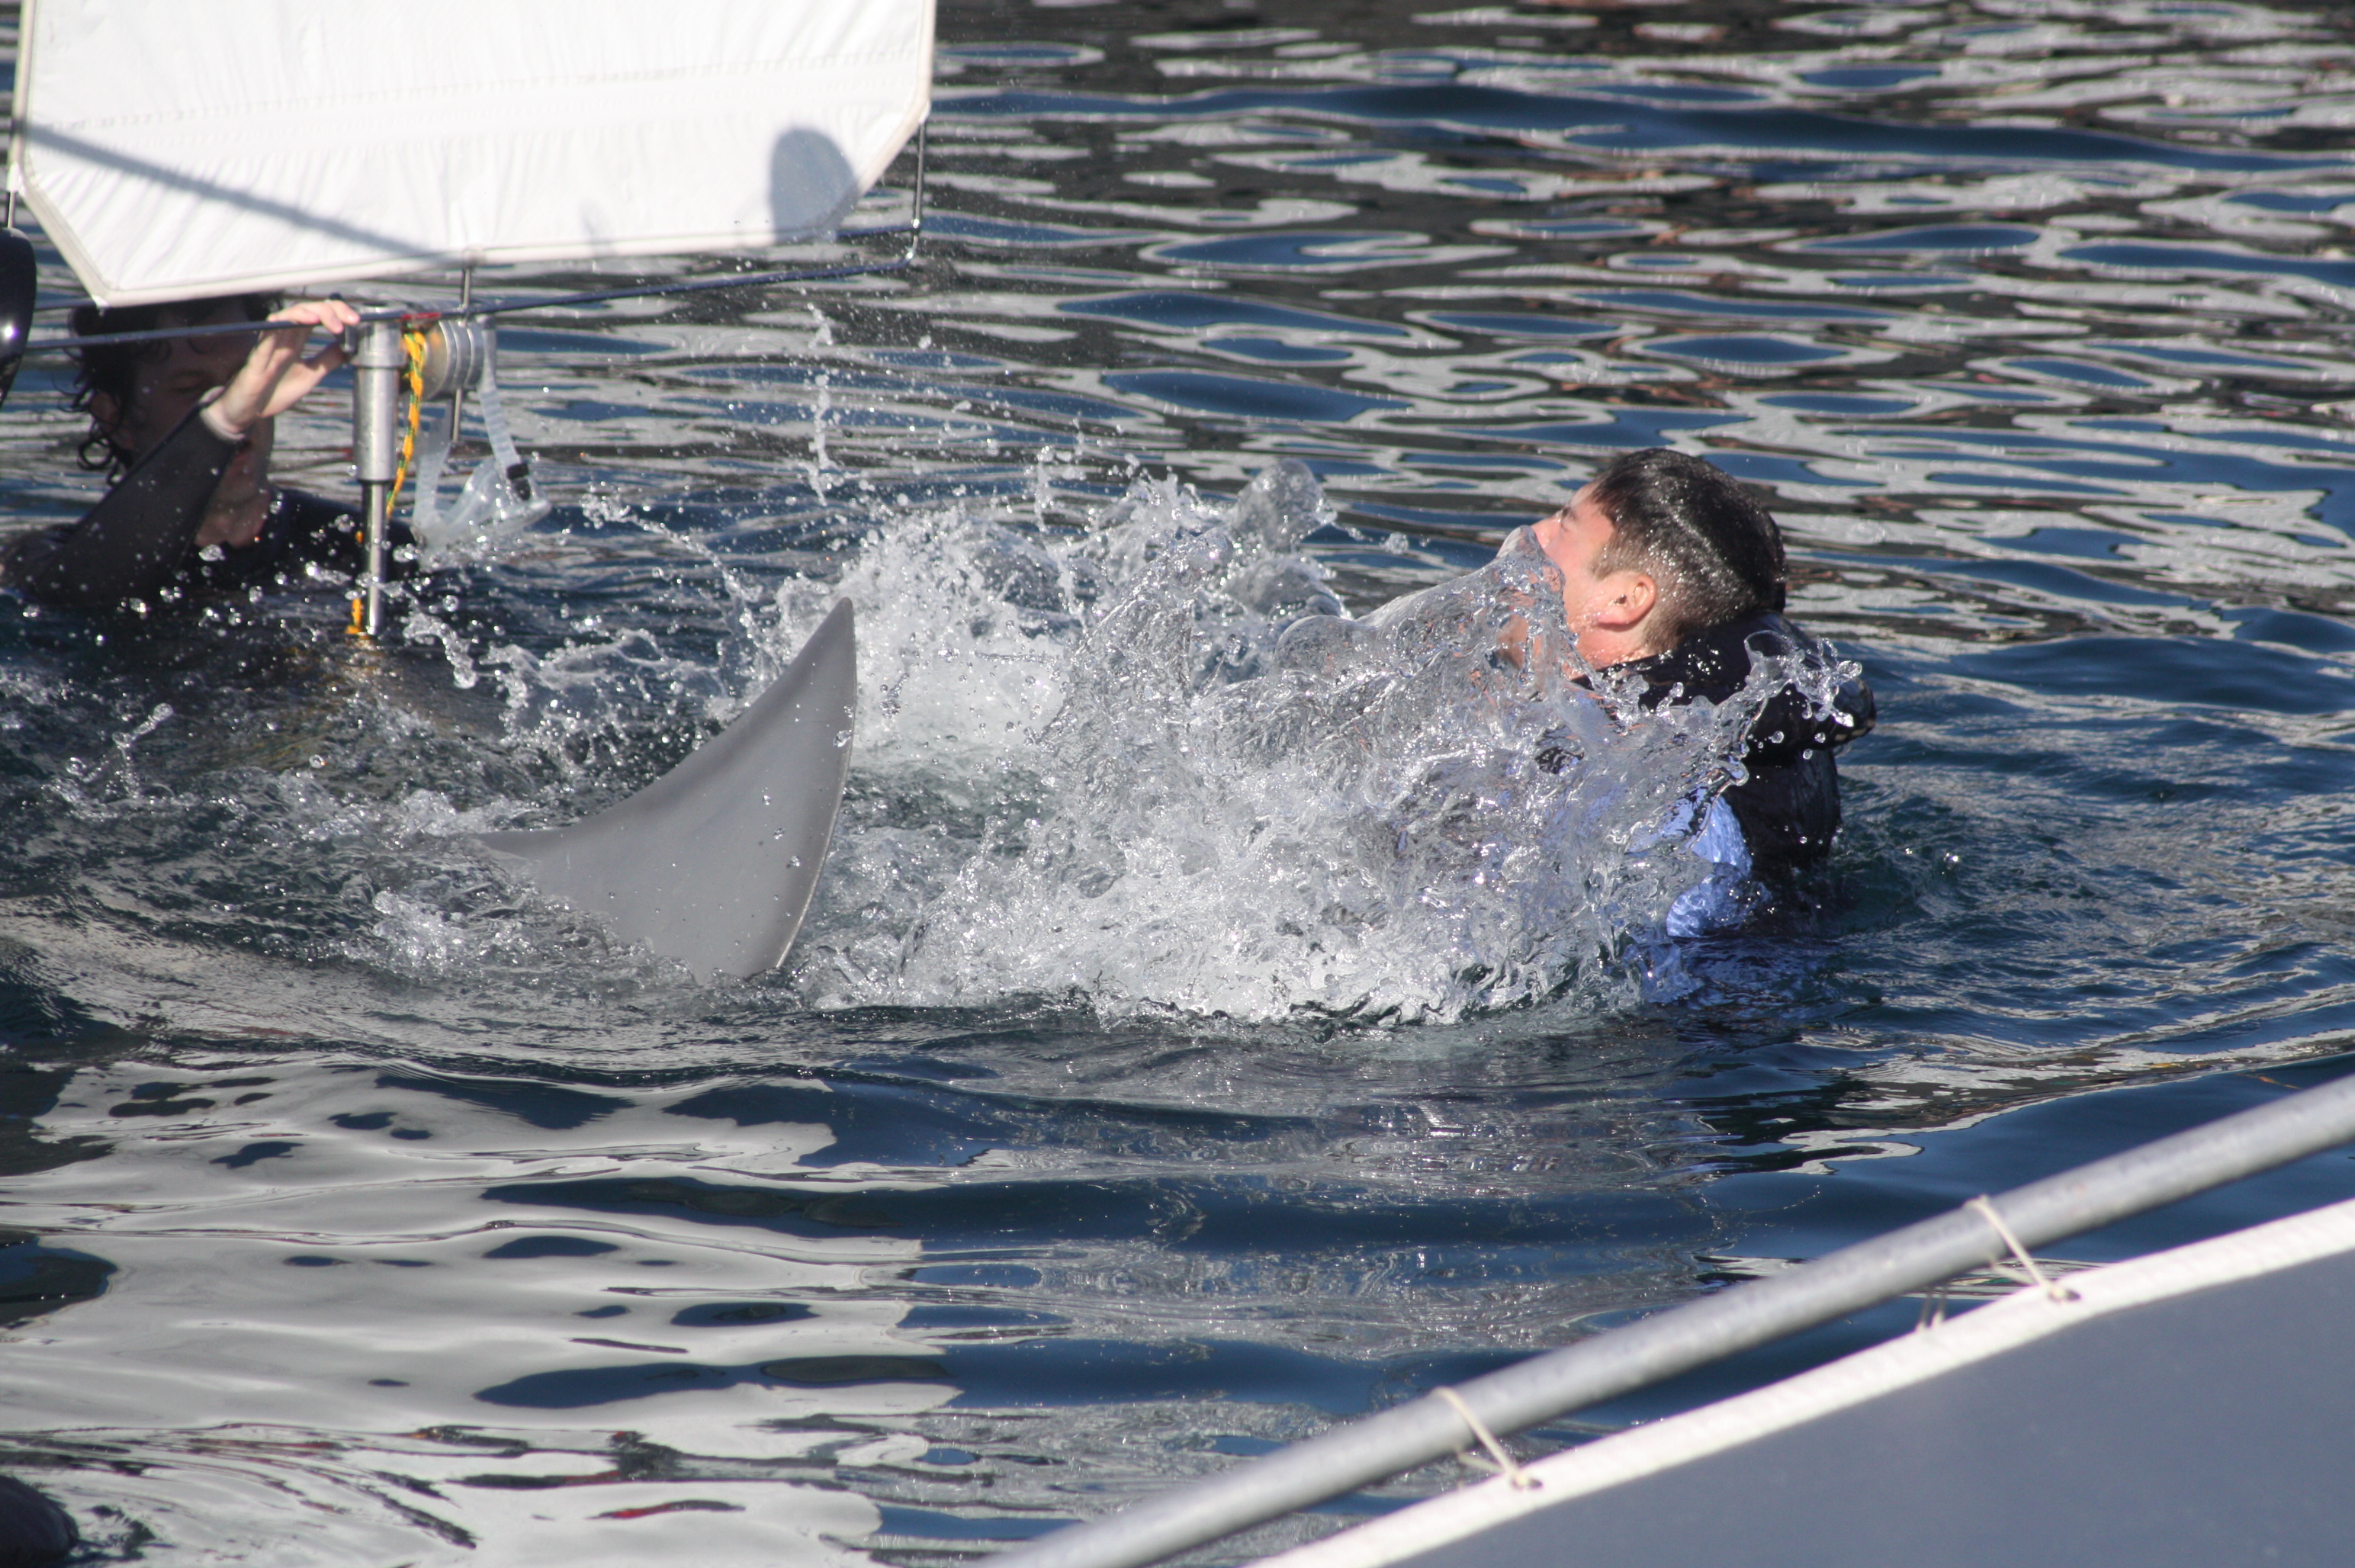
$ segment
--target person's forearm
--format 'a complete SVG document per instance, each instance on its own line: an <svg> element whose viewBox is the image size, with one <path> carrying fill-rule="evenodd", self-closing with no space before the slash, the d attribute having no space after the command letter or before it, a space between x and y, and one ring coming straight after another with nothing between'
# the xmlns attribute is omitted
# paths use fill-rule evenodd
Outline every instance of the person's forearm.
<svg viewBox="0 0 2355 1568"><path fill-rule="evenodd" d="M69 531L54 539L32 541L10 561L12 583L32 597L53 603L100 606L155 594L180 571L191 552L207 507L239 444L212 430L199 411L191 413Z"/></svg>

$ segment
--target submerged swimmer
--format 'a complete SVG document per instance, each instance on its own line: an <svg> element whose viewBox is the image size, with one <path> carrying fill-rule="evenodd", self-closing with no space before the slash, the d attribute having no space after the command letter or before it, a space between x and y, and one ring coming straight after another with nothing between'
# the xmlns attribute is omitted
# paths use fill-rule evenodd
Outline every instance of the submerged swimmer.
<svg viewBox="0 0 2355 1568"><path fill-rule="evenodd" d="M271 314L266 295L108 310L85 305L74 320L78 336L219 324L229 329L218 336L88 347L80 354L75 404L91 419L82 462L115 476L109 492L77 522L23 534L0 551L0 583L44 603L91 607L293 585L324 572L346 581L365 568L365 548L354 508L270 481L274 421L346 360L338 342L304 355L314 328L339 334L359 320L352 307L338 300L308 301ZM287 324L283 329L254 332L245 325L266 319Z"/></svg>
<svg viewBox="0 0 2355 1568"><path fill-rule="evenodd" d="M1742 689L1757 660L1796 656L1830 667L1824 646L1783 617L1787 574L1780 532L1770 513L1731 476L1702 459L1657 447L1627 453L1612 461L1561 510L1507 537L1497 560L1546 564L1560 580L1564 616L1585 680L1613 671L1637 677L1644 711L1700 699L1722 704ZM1696 848L1732 871L1783 875L1827 857L1841 816L1835 752L1873 727L1874 699L1861 680L1849 680L1821 702L1790 684L1774 692L1748 723L1742 758L1745 777L1700 802ZM1376 627L1393 625L1416 614L1454 584L1386 604L1366 619ZM1508 632L1506 656L1525 657L1527 632Z"/></svg>

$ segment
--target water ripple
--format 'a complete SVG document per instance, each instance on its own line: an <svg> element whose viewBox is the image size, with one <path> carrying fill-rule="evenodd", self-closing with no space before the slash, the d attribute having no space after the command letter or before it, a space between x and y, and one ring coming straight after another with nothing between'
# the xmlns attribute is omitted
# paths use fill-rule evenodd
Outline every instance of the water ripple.
<svg viewBox="0 0 2355 1568"><path fill-rule="evenodd" d="M106 621L0 600L0 1463L71 1506L101 1562L945 1561L1672 1301L2334 1072L2355 1037L2355 432L2351 25L2322 0L1961 0L1814 9L1261 5L1234 27L1084 6L944 7L926 260L910 275L585 310L503 335L508 406L560 506L507 556L442 570L380 658L352 652L337 592ZM1366 865L1318 727L1252 752L1229 709L1284 606L1373 604L1473 568L1618 450L1658 443L1711 457L1769 496L1792 546L1794 613L1865 665L1884 720L1843 762L1849 816L1831 875L1742 933L1667 951L1620 942L1579 877L1531 873L1386 947L1344 874ZM860 595L866 693L843 840L797 966L760 983L705 987L506 884L453 836L568 816L634 791L738 711L837 589ZM0 430L14 517L53 521L88 504L59 368L28 366ZM2069 1245L2102 1259L2348 1195L2347 1162L2324 1157ZM1544 1431L1566 1444L1910 1326L1909 1305ZM280 466L294 483L340 489L349 436L329 399L282 421ZM1306 465L1324 497L1254 544L1229 503L1284 459ZM1254 1539L1272 1546L1455 1479L1444 1467ZM1164 647L1204 659L1205 682L1114 687ZM1123 603L1136 632L1124 666L1085 634ZM1176 592L1166 555L1237 549ZM517 294L613 278L486 276Z"/></svg>

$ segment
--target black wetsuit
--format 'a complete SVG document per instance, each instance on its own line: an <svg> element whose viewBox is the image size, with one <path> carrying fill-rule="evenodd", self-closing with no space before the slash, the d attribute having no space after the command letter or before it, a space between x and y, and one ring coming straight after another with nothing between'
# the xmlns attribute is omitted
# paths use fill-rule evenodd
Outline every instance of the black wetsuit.
<svg viewBox="0 0 2355 1568"><path fill-rule="evenodd" d="M192 412L76 523L37 530L11 541L0 556L0 583L46 604L101 608L124 603L300 586L321 571L349 582L364 570L366 551L355 509L301 491L279 489L258 538L249 545L198 552L194 541L214 492L239 448ZM398 525L388 530L388 549L409 540Z"/></svg>
<svg viewBox="0 0 2355 1568"><path fill-rule="evenodd" d="M1753 721L1742 760L1749 777L1723 792L1741 826L1755 869L1762 873L1785 873L1827 857L1841 817L1835 752L1872 729L1876 718L1873 694L1860 678L1843 683L1834 695L1832 716L1818 716L1806 696L1788 686L1773 697ZM1778 614L1769 613L1697 633L1668 652L1617 667L1639 674L1648 688L1641 699L1646 708L1698 698L1721 703L1741 688L1750 674L1753 650L1764 656L1797 651L1824 658L1820 644Z"/></svg>

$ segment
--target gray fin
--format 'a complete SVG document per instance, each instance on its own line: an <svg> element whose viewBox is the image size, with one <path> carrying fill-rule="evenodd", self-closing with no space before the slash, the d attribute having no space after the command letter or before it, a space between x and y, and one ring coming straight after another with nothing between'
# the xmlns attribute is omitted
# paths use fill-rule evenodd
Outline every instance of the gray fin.
<svg viewBox="0 0 2355 1568"><path fill-rule="evenodd" d="M595 816L557 829L479 834L485 848L526 862L526 877L542 894L599 921L614 934L682 963L704 977L719 972L745 978L777 966L789 951L816 886L843 794L858 697L853 606L840 600L779 678L721 732L640 793Z"/></svg>

